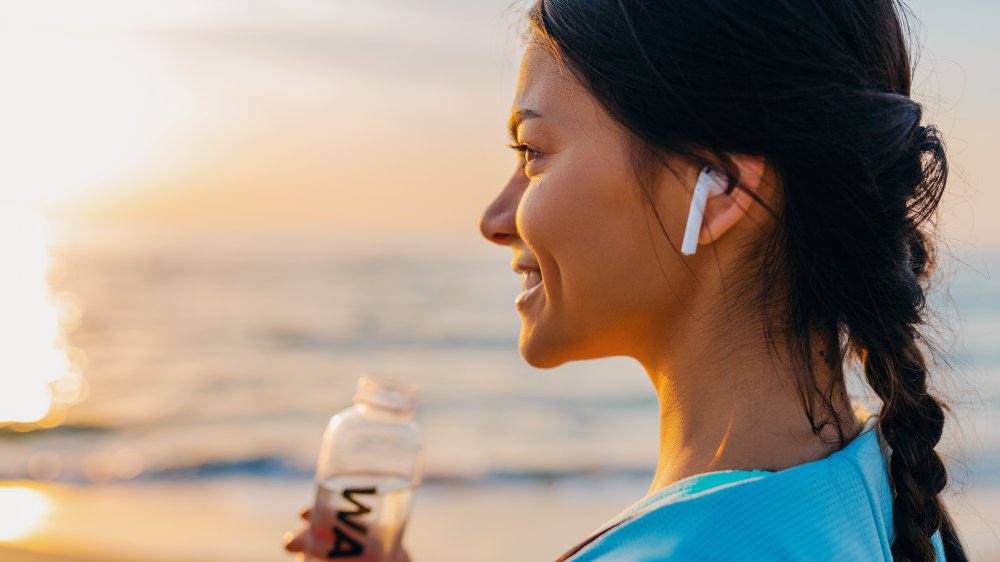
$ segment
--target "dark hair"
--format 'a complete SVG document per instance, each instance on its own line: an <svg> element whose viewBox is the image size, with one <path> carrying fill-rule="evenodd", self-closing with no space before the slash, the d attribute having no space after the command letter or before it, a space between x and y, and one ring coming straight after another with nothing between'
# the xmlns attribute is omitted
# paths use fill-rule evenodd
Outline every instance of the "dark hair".
<svg viewBox="0 0 1000 562"><path fill-rule="evenodd" d="M927 365L920 345L933 349L933 342L919 330L925 322L925 294L936 261L930 227L935 225L948 170L943 143L935 126L921 126L922 107L910 98L912 74L907 38L906 7L894 0L812 0L757 3L740 0L631 1L623 0L539 0L528 13L532 33L570 68L606 110L636 137L636 176L642 178L665 155L678 155L704 164L706 152L718 158L739 188L739 172L725 153L763 156L780 181L780 209L770 209L775 227L746 257L760 275L756 291L746 293L761 309L767 331L781 331L795 360L800 398L815 433L831 422L816 423L812 398L819 395L844 447L843 421L832 404L834 387L820 389L813 371L811 330L826 335L842 362L852 356L861 362L869 385L880 398L879 428L892 450L889 467L893 492L894 560L920 562L935 560L931 536L940 528L949 562L966 559L940 495L948 476L935 447L942 435L945 405L927 391Z"/></svg>

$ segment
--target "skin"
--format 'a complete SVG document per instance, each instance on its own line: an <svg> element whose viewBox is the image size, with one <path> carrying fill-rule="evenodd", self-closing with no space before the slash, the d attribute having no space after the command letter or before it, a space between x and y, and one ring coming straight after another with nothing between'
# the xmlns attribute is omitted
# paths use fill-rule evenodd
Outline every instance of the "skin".
<svg viewBox="0 0 1000 562"><path fill-rule="evenodd" d="M772 208L779 208L777 180L763 159L730 153L740 172L740 187L729 194L709 197L696 254L687 257L678 252L700 166L673 156L655 176L652 205L645 198L628 159L633 139L544 45L530 44L523 58L512 113L537 115L520 121L514 142L529 148L520 153L515 171L480 219L481 232L488 240L512 248L513 262L540 270L543 286L517 307L522 323L518 349L528 364L549 369L569 361L614 356L634 357L644 368L657 393L660 406L660 453L650 494L688 476L716 470L745 469L779 470L828 456L836 450L832 433L813 434L804 413L787 350L782 341L775 341L775 352L768 356L763 323L755 307L734 307L732 297L749 279L735 266L753 244L773 228L773 218L749 193L753 192ZM836 346L811 333L815 351L814 367L821 389L843 377ZM846 436L852 439L860 429L841 384L834 406L847 421ZM662 233L653 209L657 210L669 239ZM824 412L817 398L815 412Z"/></svg>

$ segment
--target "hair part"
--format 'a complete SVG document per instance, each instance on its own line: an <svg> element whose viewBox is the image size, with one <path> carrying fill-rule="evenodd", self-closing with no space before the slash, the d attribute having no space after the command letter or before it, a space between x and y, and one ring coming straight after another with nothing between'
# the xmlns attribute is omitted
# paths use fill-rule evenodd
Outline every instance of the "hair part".
<svg viewBox="0 0 1000 562"><path fill-rule="evenodd" d="M532 40L547 46L637 142L632 161L648 202L652 203L652 176L672 155L702 164L710 154L729 172L734 187L741 188L738 169L725 154L764 156L779 182L780 205L772 210L752 190L747 190L774 218L774 228L746 252L744 265L755 270L754 282L738 289L740 305L758 307L771 343L777 333L789 345L805 415L816 434L832 423L842 448L846 443L842 420L833 404L845 390L843 379L821 389L813 370L813 332L825 337L824 361L860 360L868 384L881 400L879 428L892 450L888 468L894 495L892 555L897 561L922 562L935 560L931 536L940 529L949 562L967 559L939 495L947 483L947 470L935 449L944 427L945 404L928 391L925 348L935 352L934 342L920 332L926 317L926 293L935 262L933 231L949 170L940 131L922 124L922 107L910 98L912 75L907 8L898 0L826 0L822 2L775 2L767 7L737 0L630 2L623 0L538 0L528 13ZM660 220L661 233L674 245ZM813 411L816 397L824 411Z"/></svg>

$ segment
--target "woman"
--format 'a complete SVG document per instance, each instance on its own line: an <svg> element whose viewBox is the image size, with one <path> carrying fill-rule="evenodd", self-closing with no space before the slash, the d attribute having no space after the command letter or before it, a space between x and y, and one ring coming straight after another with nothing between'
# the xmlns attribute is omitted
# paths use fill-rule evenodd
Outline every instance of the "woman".
<svg viewBox="0 0 1000 562"><path fill-rule="evenodd" d="M921 125L921 107L910 99L911 71L901 5L892 0L834 0L767 3L738 0L541 0L529 11L530 30L510 122L518 168L482 217L481 231L488 240L511 247L524 290L515 303L522 319L519 349L528 364L546 369L574 360L623 355L636 358L647 371L660 401L660 454L650 492L563 556L560 560L838 560L957 561L966 559L939 494L948 482L945 468L935 449L945 420L942 403L928 392L922 333L926 286L934 262L933 223L948 171L943 146L935 127ZM875 416L854 410L845 390L844 363L856 359L883 406ZM700 222L691 211L693 185L706 178L719 180L707 197ZM694 220L693 254L678 252L678 240Z"/></svg>

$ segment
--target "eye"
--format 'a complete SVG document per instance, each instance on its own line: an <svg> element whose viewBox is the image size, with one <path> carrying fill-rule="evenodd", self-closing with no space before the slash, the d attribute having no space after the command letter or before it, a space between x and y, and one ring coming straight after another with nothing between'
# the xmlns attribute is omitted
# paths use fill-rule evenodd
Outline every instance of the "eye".
<svg viewBox="0 0 1000 562"><path fill-rule="evenodd" d="M520 153L524 159L526 163L531 161L540 156L541 156L541 153L525 144L512 144L508 147Z"/></svg>

